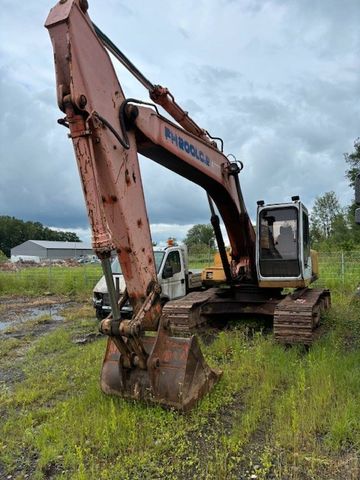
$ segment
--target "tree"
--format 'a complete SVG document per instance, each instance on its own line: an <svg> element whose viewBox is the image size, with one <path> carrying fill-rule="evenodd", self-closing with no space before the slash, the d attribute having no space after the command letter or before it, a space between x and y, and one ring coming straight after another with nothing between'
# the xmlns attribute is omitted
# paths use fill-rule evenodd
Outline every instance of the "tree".
<svg viewBox="0 0 360 480"><path fill-rule="evenodd" d="M312 228L312 235L321 239L325 239L329 238L333 231L335 219L344 214L343 213L338 200L334 191L327 192L322 196L316 198L311 216Z"/></svg>
<svg viewBox="0 0 360 480"><path fill-rule="evenodd" d="M11 248L28 240L44 240L67 241L81 241L76 234L72 232L63 232L52 230L47 227L45 227L39 222L28 222L8 216L0 216L0 248L7 257L9 257L11 252Z"/></svg>
<svg viewBox="0 0 360 480"><path fill-rule="evenodd" d="M349 185L353 190L355 185L355 180L358 174L360 174L360 137L354 141L354 150L351 154L346 153L344 154L345 162L348 164L349 168L346 172L345 176L349 181ZM355 223L355 211L357 207L354 199L352 203L348 206L347 213L347 219L350 226L352 239L354 245L360 245L360 225Z"/></svg>
<svg viewBox="0 0 360 480"><path fill-rule="evenodd" d="M207 248L215 246L215 237L212 225L210 224L196 224L188 230L187 234L184 241L188 248L199 247L207 247Z"/></svg>
<svg viewBox="0 0 360 480"><path fill-rule="evenodd" d="M356 176L360 173L360 137L354 141L354 150L351 154L346 153L344 154L345 160L349 167L349 168L346 172L346 177L348 178L350 187L354 188Z"/></svg>
<svg viewBox="0 0 360 480"><path fill-rule="evenodd" d="M7 261L8 259L4 253L3 254L2 250L0 250L0 263L3 263Z"/></svg>

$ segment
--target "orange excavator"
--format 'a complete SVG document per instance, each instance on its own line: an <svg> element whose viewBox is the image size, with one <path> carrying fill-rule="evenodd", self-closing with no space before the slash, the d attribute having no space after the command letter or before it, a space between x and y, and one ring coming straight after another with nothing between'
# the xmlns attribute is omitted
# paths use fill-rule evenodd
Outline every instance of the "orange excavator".
<svg viewBox="0 0 360 480"><path fill-rule="evenodd" d="M45 25L49 30L54 51L58 106L66 116L58 121L67 128L73 144L92 232L94 250L101 261L109 292L112 314L101 322L101 332L109 336L101 376L101 388L106 393L152 402L185 411L189 409L213 387L222 374L208 365L203 356L195 333L211 321L247 315L273 318L275 338L281 342L312 344L322 311L330 305L329 291L307 288L316 277L316 255L311 253L307 210L297 196L285 204L265 205L263 201L258 201L256 234L245 207L239 179L242 162L232 161L223 153L223 142L198 126L177 103L168 89L152 84L89 18L87 0L61 0L50 12ZM204 188L207 193L213 225L226 282L226 288L212 288L192 293L162 305L138 159L139 153ZM114 70L108 51L121 62L149 91L151 103L125 97ZM120 262L126 285L126 292L118 302L111 271L110 256L115 249ZM225 248L215 204L225 225L231 248L230 262ZM121 317L122 304L130 301L134 315L129 320ZM159 113L158 104L175 120L170 121ZM283 288L295 288L292 294L283 294ZM167 271L167 278L175 272Z"/></svg>

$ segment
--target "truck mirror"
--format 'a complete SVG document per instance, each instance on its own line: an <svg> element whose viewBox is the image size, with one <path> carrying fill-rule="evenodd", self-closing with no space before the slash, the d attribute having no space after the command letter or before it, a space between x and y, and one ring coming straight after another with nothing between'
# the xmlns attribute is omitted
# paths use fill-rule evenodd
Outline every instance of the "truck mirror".
<svg viewBox="0 0 360 480"><path fill-rule="evenodd" d="M171 278L173 275L173 269L171 265L168 264L164 266L162 277L164 279Z"/></svg>

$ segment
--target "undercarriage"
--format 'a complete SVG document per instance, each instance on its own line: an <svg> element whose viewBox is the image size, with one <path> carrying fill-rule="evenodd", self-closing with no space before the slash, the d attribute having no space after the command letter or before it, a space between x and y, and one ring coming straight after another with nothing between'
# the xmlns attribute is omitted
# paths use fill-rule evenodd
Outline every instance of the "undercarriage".
<svg viewBox="0 0 360 480"><path fill-rule="evenodd" d="M180 299L168 302L163 309L163 320L173 335L182 336L189 336L204 329L207 325L214 324L218 325L229 319L239 320L243 318L263 318L272 323L275 340L284 344L298 344L311 345L318 335L321 314L329 308L331 303L329 290L305 288L296 290L291 294L284 294L281 289L270 289L260 288L255 285L243 285L230 288L214 288L204 291L192 293Z"/></svg>

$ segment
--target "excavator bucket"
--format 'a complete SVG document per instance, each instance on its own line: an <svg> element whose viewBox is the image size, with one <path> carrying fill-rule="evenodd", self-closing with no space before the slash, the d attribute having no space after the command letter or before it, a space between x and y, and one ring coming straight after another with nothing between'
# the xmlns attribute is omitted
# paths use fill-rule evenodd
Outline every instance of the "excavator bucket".
<svg viewBox="0 0 360 480"><path fill-rule="evenodd" d="M109 338L101 375L101 387L104 393L117 395L126 398L156 403L168 408L174 408L181 411L186 411L190 409L205 395L209 392L223 373L208 366L202 354L198 341L196 337L187 338L171 337L162 328L158 333L157 337L143 336L141 340L145 349L148 354L147 369L142 369L138 367L126 368L122 366L121 355L113 341Z"/></svg>

